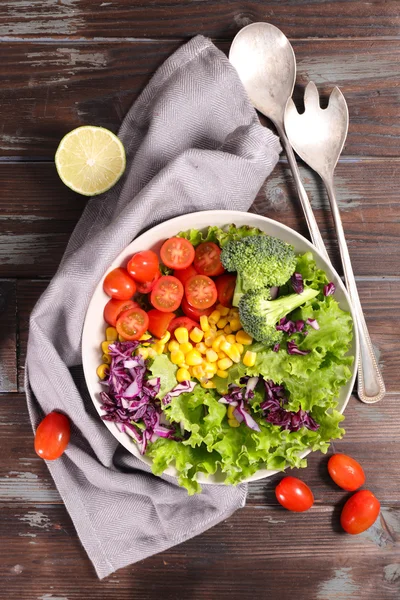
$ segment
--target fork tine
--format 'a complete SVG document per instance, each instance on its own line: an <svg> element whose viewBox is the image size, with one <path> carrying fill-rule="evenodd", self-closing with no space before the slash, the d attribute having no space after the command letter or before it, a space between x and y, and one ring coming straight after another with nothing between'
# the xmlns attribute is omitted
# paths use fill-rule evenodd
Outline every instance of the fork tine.
<svg viewBox="0 0 400 600"><path fill-rule="evenodd" d="M328 106L335 105L340 107L340 108L344 107L348 107L344 96L340 89L336 86L335 86L329 98Z"/></svg>
<svg viewBox="0 0 400 600"><path fill-rule="evenodd" d="M292 98L290 96L287 101L285 111L285 115L290 115L294 114L297 115L299 114L296 106Z"/></svg>
<svg viewBox="0 0 400 600"><path fill-rule="evenodd" d="M317 88L314 82L310 81L305 88L304 101L305 111L307 108L314 109L320 108L320 104L319 93Z"/></svg>

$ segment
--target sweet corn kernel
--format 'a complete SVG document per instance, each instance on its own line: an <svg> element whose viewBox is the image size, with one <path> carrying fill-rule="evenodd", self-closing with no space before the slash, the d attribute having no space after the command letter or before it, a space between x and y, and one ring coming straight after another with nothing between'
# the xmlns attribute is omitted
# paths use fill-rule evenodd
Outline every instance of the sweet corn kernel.
<svg viewBox="0 0 400 600"><path fill-rule="evenodd" d="M218 369L216 373L217 376L224 379L228 377L228 372L226 371L220 370Z"/></svg>
<svg viewBox="0 0 400 600"><path fill-rule="evenodd" d="M207 349L206 354L207 361L211 363L215 363L218 359L218 354L212 349Z"/></svg>
<svg viewBox="0 0 400 600"><path fill-rule="evenodd" d="M159 356L160 355L164 352L165 346L165 344L164 344L159 341L152 345L152 347L156 352Z"/></svg>
<svg viewBox="0 0 400 600"><path fill-rule="evenodd" d="M172 363L178 365L184 363L185 359L185 356L183 352L179 349L180 350L173 350L170 355L170 359Z"/></svg>
<svg viewBox="0 0 400 600"><path fill-rule="evenodd" d="M123 342L127 340L122 336L119 334L118 336L118 340L119 342Z"/></svg>
<svg viewBox="0 0 400 600"><path fill-rule="evenodd" d="M190 371L191 366L190 368L185 362L183 363L181 363L177 366L180 368L186 369L186 370Z"/></svg>
<svg viewBox="0 0 400 600"><path fill-rule="evenodd" d="M217 328L215 324L210 324L210 332L211 332L215 335L217 332Z"/></svg>
<svg viewBox="0 0 400 600"><path fill-rule="evenodd" d="M227 356L235 363L239 363L240 362L240 358L241 356L236 346L235 345L231 345L230 349L226 351Z"/></svg>
<svg viewBox="0 0 400 600"><path fill-rule="evenodd" d="M228 419L228 422L229 426L235 428L240 426L240 423L235 419Z"/></svg>
<svg viewBox="0 0 400 600"><path fill-rule="evenodd" d="M198 350L193 349L188 352L185 357L185 362L190 366L194 366L201 365L203 361L203 357L202 356Z"/></svg>
<svg viewBox="0 0 400 600"><path fill-rule="evenodd" d="M202 315L200 318L200 325L203 332L209 331L210 327L209 323L208 318L206 315Z"/></svg>
<svg viewBox="0 0 400 600"><path fill-rule="evenodd" d="M221 315L219 311L217 310L215 310L209 315L208 320L210 324L217 324L221 317Z"/></svg>
<svg viewBox="0 0 400 600"><path fill-rule="evenodd" d="M202 330L197 327L194 327L190 333L189 336L192 341L196 343L199 343L203 339L204 333Z"/></svg>
<svg viewBox="0 0 400 600"><path fill-rule="evenodd" d="M221 359L226 358L226 356L227 356L225 352L221 351L220 351L216 354L218 354L218 358Z"/></svg>
<svg viewBox="0 0 400 600"><path fill-rule="evenodd" d="M154 358L157 354L154 348L150 347L149 349L148 347L148 357L150 358Z"/></svg>
<svg viewBox="0 0 400 600"><path fill-rule="evenodd" d="M235 346L238 350L240 354L243 354L244 350L244 348L243 344L241 344L237 342L234 344Z"/></svg>
<svg viewBox="0 0 400 600"><path fill-rule="evenodd" d="M230 358L226 357L227 358L220 359L217 364L218 364L218 369L224 371L225 371L230 368L233 364L232 360Z"/></svg>
<svg viewBox="0 0 400 600"><path fill-rule="evenodd" d="M109 371L109 366L106 364L102 364L97 368L96 372L98 377L103 380L108 375Z"/></svg>
<svg viewBox="0 0 400 600"><path fill-rule="evenodd" d="M210 380L207 380L209 381L201 382L201 386L204 388L209 389L215 388L216 386L214 382Z"/></svg>
<svg viewBox="0 0 400 600"><path fill-rule="evenodd" d="M211 348L216 352L218 352L220 347L221 341L222 341L221 337L217 337L213 342Z"/></svg>
<svg viewBox="0 0 400 600"><path fill-rule="evenodd" d="M110 342L108 341L103 341L101 345L101 347L103 354L109 354L109 348Z"/></svg>
<svg viewBox="0 0 400 600"><path fill-rule="evenodd" d="M181 383L181 382L190 380L191 378L190 372L187 369L183 368L179 368L176 374L176 377L177 381Z"/></svg>
<svg viewBox="0 0 400 600"><path fill-rule="evenodd" d="M171 352L179 350L179 342L175 341L177 340L173 340L169 342L168 347L169 352Z"/></svg>
<svg viewBox="0 0 400 600"><path fill-rule="evenodd" d="M216 335L216 338L221 337L225 337L224 334L224 330L218 330L215 335Z"/></svg>
<svg viewBox="0 0 400 600"><path fill-rule="evenodd" d="M230 325L229 324L225 326L223 330L226 335L227 335L231 334L233 330L232 329Z"/></svg>
<svg viewBox="0 0 400 600"><path fill-rule="evenodd" d="M217 366L216 363L203 362L203 366L206 375L210 378L215 374L217 370Z"/></svg>
<svg viewBox="0 0 400 600"><path fill-rule="evenodd" d="M144 333L139 339L139 341L141 341L143 346L147 346L151 345L149 343L145 343L145 341L151 339L152 337L152 335L148 333Z"/></svg>
<svg viewBox="0 0 400 600"><path fill-rule="evenodd" d="M222 304L218 304L216 308L220 313L221 316L224 317L228 315L230 310L228 307L224 307Z"/></svg>
<svg viewBox="0 0 400 600"><path fill-rule="evenodd" d="M164 335L161 337L159 341L164 344L165 344L170 340L171 334L169 331L166 331Z"/></svg>
<svg viewBox="0 0 400 600"><path fill-rule="evenodd" d="M228 419L233 419L235 418L233 413L234 413L236 407L231 405L229 405L227 409L227 415Z"/></svg>
<svg viewBox="0 0 400 600"><path fill-rule="evenodd" d="M235 335L231 334L230 334L226 336L226 341L231 344L235 344L236 340Z"/></svg>
<svg viewBox="0 0 400 600"><path fill-rule="evenodd" d="M189 335L188 330L184 327L177 327L174 332L176 340L181 344L186 343L189 341Z"/></svg>
<svg viewBox="0 0 400 600"><path fill-rule="evenodd" d="M106 329L106 340L109 341L116 341L118 338L118 334L117 330L113 327L109 327L107 328Z"/></svg>
<svg viewBox="0 0 400 600"><path fill-rule="evenodd" d="M204 343L205 343L207 347L211 347L213 342L215 338L215 336L213 335L207 335L204 339Z"/></svg>
<svg viewBox="0 0 400 600"><path fill-rule="evenodd" d="M103 363L108 364L112 363L111 362L111 358L109 354L107 355L108 354L104 354L103 353L102 358Z"/></svg>
<svg viewBox="0 0 400 600"><path fill-rule="evenodd" d="M201 342L196 344L196 348L201 354L205 354L207 350L207 347L205 343L203 342Z"/></svg>
<svg viewBox="0 0 400 600"><path fill-rule="evenodd" d="M236 342L240 343L244 345L248 345L252 344L253 340L253 338L243 330L239 330L236 334Z"/></svg>
<svg viewBox="0 0 400 600"><path fill-rule="evenodd" d="M217 324L217 328L222 329L228 324L228 319L226 317L222 317L218 320Z"/></svg>
<svg viewBox="0 0 400 600"><path fill-rule="evenodd" d="M243 364L246 366L251 367L255 365L256 360L256 356L257 356L255 352L252 352L248 350L245 354L243 358Z"/></svg>
<svg viewBox="0 0 400 600"><path fill-rule="evenodd" d="M201 365L197 365L192 367L191 367L190 371L193 375L195 377L200 380L200 379L204 378L205 374L203 367Z"/></svg>
<svg viewBox="0 0 400 600"><path fill-rule="evenodd" d="M179 349L185 354L186 354L193 349L193 345L190 342L180 343Z"/></svg>
<svg viewBox="0 0 400 600"><path fill-rule="evenodd" d="M220 351L227 353L227 352L231 347L231 343L229 342L225 339L225 340L221 342L220 347Z"/></svg>
<svg viewBox="0 0 400 600"><path fill-rule="evenodd" d="M236 317L235 317L230 320L230 326L232 330L233 331L235 332L240 330L242 327L240 320Z"/></svg>
<svg viewBox="0 0 400 600"><path fill-rule="evenodd" d="M228 317L230 318L230 319L235 317L239 315L239 311L238 308L234 307L232 307L229 311Z"/></svg>
<svg viewBox="0 0 400 600"><path fill-rule="evenodd" d="M135 354L142 357L145 361L149 356L149 350L150 349L141 347L136 350Z"/></svg>

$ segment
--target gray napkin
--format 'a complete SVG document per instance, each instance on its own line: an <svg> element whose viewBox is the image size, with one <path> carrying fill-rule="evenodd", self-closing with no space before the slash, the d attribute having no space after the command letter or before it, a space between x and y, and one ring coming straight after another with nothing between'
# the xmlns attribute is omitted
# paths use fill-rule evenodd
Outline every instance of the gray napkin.
<svg viewBox="0 0 400 600"><path fill-rule="evenodd" d="M69 243L56 275L37 304L31 316L26 368L26 387L30 416L34 427L51 410L63 411L73 423L71 441L64 455L56 461L47 463L59 491L72 518L82 543L101 578L120 568L166 549L204 531L227 517L246 502L246 486L232 487L205 485L201 494L191 497L169 477L158 478L152 475L148 467L120 446L98 417L85 386L81 369L81 334L86 311L95 287L112 261L141 231L175 216L199 210L220 209L248 210L259 189L277 162L280 148L277 137L260 125L235 71L227 59L208 39L198 36L175 52L159 69L125 118L119 133L127 154L126 174L110 192L89 201Z"/></svg>

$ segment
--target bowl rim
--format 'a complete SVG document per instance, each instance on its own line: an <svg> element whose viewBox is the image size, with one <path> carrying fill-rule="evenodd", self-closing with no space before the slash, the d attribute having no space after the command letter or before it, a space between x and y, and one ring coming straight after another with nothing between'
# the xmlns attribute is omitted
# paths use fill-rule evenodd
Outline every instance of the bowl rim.
<svg viewBox="0 0 400 600"><path fill-rule="evenodd" d="M85 316L82 333L82 362L85 380L91 399L99 415L106 414L101 409L97 391L93 389L91 382L92 377L92 367L87 358L86 349L92 340L88 318L96 299L96 294L101 286L105 275L110 271L125 262L128 249L151 232L153 237L158 231L167 228L177 232L186 229L196 228L196 216L209 216L209 226L212 226L213 218L217 217L226 216L225 226L235 222L235 218L244 221L249 214L249 220L259 221L261 230L264 222L278 228L297 238L309 248L317 262L322 264L322 268L332 275L344 296L351 314L353 323L353 337L352 344L354 351L354 361L352 367L352 376L345 385L348 389L347 395L339 411L344 412L352 394L359 361L359 341L354 310L348 293L341 278L333 267L312 243L298 232L274 219L259 214L233 210L209 210L189 213L168 219L143 231L128 244L115 258L103 274L96 286L89 302ZM121 432L115 423L101 420L116 439L133 455L146 465L151 466L153 460L145 455L140 455L137 445L126 433ZM197 481L202 485L228 485L224 483L225 475L209 476L199 474ZM253 475L243 480L242 484L263 479L283 471L261 469ZM169 466L161 476L167 475L177 479L177 474L175 467ZM179 227L179 223L186 222L189 217L194 221L193 225ZM313 451L308 449L299 454L302 459ZM200 226L199 229L203 229L208 226ZM158 238L159 242L166 237Z"/></svg>

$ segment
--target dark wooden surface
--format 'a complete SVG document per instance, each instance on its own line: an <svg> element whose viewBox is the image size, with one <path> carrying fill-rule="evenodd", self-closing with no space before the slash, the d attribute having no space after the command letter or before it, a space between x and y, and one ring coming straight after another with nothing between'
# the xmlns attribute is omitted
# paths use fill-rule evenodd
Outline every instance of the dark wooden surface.
<svg viewBox="0 0 400 600"><path fill-rule="evenodd" d="M320 0L221 1L116 0L94 3L87 0L5 0L0 7L0 321L0 538L0 597L9 600L158 599L175 600L254 599L285 600L397 600L400 596L400 428L399 338L400 290L399 116L400 106L400 5L398 1ZM367 474L368 487L376 493L382 504L381 517L372 529L360 536L345 536L337 525L340 508L347 495L332 484L326 474L326 456L311 454L308 468L299 474L315 491L315 508L301 516L283 511L273 497L277 478L251 484L247 507L199 537L98 582L44 463L33 453L33 438L23 391L24 364L30 311L56 270L69 237L86 202L63 186L56 175L52 158L61 136L74 127L88 123L102 125L116 131L128 108L159 65L181 43L197 33L208 34L225 53L236 31L257 19L274 23L291 38L298 60L297 99L308 78L315 80L325 98L335 84L340 86L348 101L350 112L349 136L337 169L337 189L341 212L366 317L388 392L384 402L368 407L352 398L346 411L346 436L331 449L350 453L361 461ZM284 156L254 202L252 210L282 222L308 235ZM300 169L336 269L341 270L337 247L324 191L316 176L304 166Z"/></svg>

